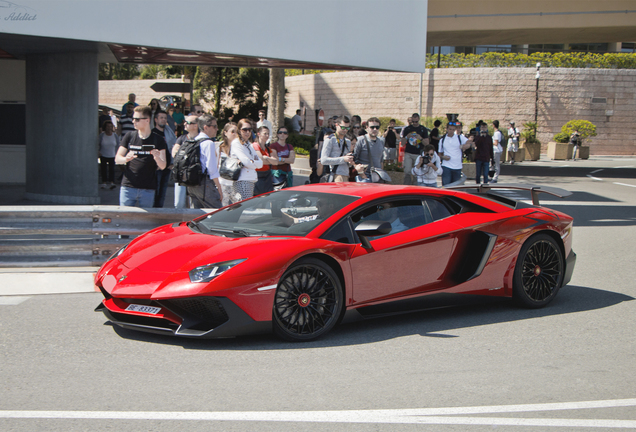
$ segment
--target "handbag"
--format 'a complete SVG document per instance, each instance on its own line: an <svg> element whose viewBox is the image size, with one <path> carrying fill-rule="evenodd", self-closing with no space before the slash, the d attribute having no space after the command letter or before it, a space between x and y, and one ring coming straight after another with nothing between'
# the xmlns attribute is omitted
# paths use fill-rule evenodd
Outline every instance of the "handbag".
<svg viewBox="0 0 636 432"><path fill-rule="evenodd" d="M219 175L223 178L227 180L236 181L240 176L241 170L243 166L239 159L232 157L228 156L222 159L219 170Z"/></svg>
<svg viewBox="0 0 636 432"><path fill-rule="evenodd" d="M320 183L330 182L334 182L335 180L336 170L339 165L334 165L336 166L328 166L329 170L329 172L322 175L320 179ZM349 148L346 146L346 139L345 137L341 151L340 157L342 157L347 149ZM351 169L349 174L351 175ZM338 143L338 139L336 138L336 139Z"/></svg>

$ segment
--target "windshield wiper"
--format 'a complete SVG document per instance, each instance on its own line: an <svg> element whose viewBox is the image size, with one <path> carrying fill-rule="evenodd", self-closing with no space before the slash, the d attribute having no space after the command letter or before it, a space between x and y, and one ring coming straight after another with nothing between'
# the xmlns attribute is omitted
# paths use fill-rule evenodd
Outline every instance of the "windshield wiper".
<svg viewBox="0 0 636 432"><path fill-rule="evenodd" d="M253 234L241 229L228 229L214 228L210 228L209 231L212 232L216 232L224 234L233 234L240 237L260 236L261 235Z"/></svg>

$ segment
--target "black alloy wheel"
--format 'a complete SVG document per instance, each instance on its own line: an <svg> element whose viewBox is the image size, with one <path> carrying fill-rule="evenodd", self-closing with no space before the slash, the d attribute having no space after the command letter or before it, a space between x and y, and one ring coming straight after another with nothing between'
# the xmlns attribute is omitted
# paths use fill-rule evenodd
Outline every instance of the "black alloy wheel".
<svg viewBox="0 0 636 432"><path fill-rule="evenodd" d="M565 268L563 255L560 248L554 239L546 234L539 234L530 238L522 247L515 269L513 289L513 295L516 301L524 306L532 308L539 308L548 304L556 295L563 281Z"/></svg>
<svg viewBox="0 0 636 432"><path fill-rule="evenodd" d="M286 271L280 281L274 298L273 313L274 331L281 338L291 341L308 341L319 337L335 326L341 314L343 307L343 294L341 284L333 269L320 260L312 258L303 258L293 265Z"/></svg>

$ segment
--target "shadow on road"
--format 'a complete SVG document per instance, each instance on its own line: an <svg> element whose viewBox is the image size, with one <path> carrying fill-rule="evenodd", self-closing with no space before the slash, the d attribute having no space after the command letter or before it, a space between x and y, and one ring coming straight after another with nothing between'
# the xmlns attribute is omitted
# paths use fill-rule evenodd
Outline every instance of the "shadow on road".
<svg viewBox="0 0 636 432"><path fill-rule="evenodd" d="M456 295L431 296L420 300L423 307L428 303L429 309L397 315L360 321L339 325L321 339L305 343L290 343L279 340L272 335L262 335L241 337L233 339L185 339L145 333L114 327L115 332L122 338L146 342L181 346L186 349L205 350L267 350L323 348L358 345L383 341L406 336L420 335L424 337L453 338L460 337L452 333L459 329L524 320L531 320L549 316L582 312L610 307L635 298L623 294L586 287L566 286L559 293L553 302L545 308L530 310L516 307L509 299Z"/></svg>

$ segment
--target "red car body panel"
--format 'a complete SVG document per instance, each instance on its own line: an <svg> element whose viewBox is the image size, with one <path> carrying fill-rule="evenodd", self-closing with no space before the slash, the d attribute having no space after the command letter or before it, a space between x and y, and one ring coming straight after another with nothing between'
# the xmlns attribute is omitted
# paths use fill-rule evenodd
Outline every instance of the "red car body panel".
<svg viewBox="0 0 636 432"><path fill-rule="evenodd" d="M95 283L105 295L102 308L119 317L130 315L155 320L165 320L180 326L183 318L162 305L161 311L155 314L125 310L135 299L147 302L209 297L229 299L255 322L270 322L277 284L287 269L299 259L309 255L319 257L337 270L345 292L345 308L352 309L439 292L511 297L514 271L520 248L529 237L538 232L548 232L562 243L564 258L570 254L572 218L562 213L540 207L513 208L488 198L456 191L415 187L349 183L339 184L332 183L297 187L289 190L342 194L360 198L333 214L304 237L247 237L231 238L195 232L184 223L161 226L132 241L122 254L104 264L95 276ZM372 249L366 249L360 244L345 244L321 238L334 223L348 217L354 210L382 199L408 196L453 197L483 208L482 212L461 213L385 237L370 238ZM461 278L462 265L471 255L475 237L482 243L495 239L478 276ZM241 259L246 260L207 283L190 282L189 272L195 268L215 263Z"/></svg>

